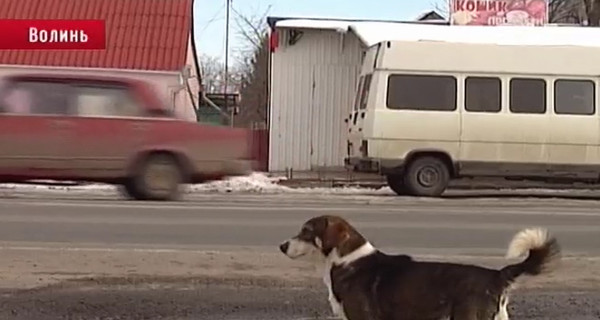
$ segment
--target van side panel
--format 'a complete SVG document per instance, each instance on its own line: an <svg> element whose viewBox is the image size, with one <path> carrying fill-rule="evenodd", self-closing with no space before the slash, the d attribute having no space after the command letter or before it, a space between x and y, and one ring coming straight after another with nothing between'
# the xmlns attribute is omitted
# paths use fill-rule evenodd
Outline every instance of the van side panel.
<svg viewBox="0 0 600 320"><path fill-rule="evenodd" d="M501 175L509 173L522 175L532 171L545 171L549 157L548 142L548 133L551 119L546 115L517 115L504 113L494 114L480 114L464 112L461 142L460 155L457 159L460 163L459 170L462 175Z"/></svg>

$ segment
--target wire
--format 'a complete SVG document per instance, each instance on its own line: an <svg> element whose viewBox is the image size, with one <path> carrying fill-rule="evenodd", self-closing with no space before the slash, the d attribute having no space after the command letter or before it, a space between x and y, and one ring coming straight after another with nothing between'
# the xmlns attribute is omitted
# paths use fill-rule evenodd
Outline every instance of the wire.
<svg viewBox="0 0 600 320"><path fill-rule="evenodd" d="M224 18L219 16L226 7L226 4L223 4L213 16L208 20L204 26L198 33L198 37L200 37L201 36L203 32L205 32L208 27L213 23L222 19Z"/></svg>

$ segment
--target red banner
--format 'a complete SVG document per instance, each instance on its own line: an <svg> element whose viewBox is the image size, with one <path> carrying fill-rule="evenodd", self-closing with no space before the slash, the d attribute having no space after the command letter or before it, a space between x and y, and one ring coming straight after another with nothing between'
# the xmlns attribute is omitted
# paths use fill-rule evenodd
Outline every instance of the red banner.
<svg viewBox="0 0 600 320"><path fill-rule="evenodd" d="M489 26L506 25L535 26L540 26L546 24L548 20L548 5L547 0L450 0L450 10L451 24L456 25L485 25Z"/></svg>
<svg viewBox="0 0 600 320"><path fill-rule="evenodd" d="M106 48L106 33L104 20L37 20L14 19L10 20L0 20L0 50L102 50Z"/></svg>

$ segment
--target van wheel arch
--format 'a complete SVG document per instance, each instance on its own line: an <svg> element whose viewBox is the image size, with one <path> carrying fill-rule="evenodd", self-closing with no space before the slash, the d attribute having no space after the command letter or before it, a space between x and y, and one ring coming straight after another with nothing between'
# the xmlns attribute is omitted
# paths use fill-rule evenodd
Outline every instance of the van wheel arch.
<svg viewBox="0 0 600 320"><path fill-rule="evenodd" d="M414 151L410 153L406 156L402 171L404 173L407 167L418 158L427 157L432 157L437 158L442 161L443 161L449 171L451 178L456 178L458 170L457 166L450 155L447 152L435 150L425 150L423 151Z"/></svg>
<svg viewBox="0 0 600 320"><path fill-rule="evenodd" d="M406 194L414 196L435 197L441 196L446 189L455 172L452 160L447 154L436 152L422 152L415 153L408 158L403 168L401 178L402 191Z"/></svg>

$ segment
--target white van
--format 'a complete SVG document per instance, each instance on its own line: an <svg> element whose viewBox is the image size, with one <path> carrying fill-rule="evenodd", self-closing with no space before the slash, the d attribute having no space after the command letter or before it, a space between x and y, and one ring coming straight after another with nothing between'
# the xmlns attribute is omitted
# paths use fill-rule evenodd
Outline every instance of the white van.
<svg viewBox="0 0 600 320"><path fill-rule="evenodd" d="M598 182L600 178L600 126L598 88L600 77L600 47L532 45L510 45L438 42L434 41L384 41L370 48L364 58L354 109L348 120L349 129L346 166L355 171L376 172L386 176L390 187L399 195L440 196L452 178L491 176L507 178Z"/></svg>

